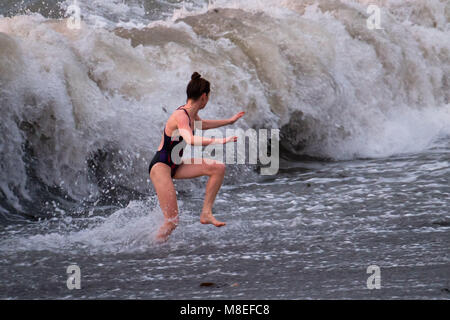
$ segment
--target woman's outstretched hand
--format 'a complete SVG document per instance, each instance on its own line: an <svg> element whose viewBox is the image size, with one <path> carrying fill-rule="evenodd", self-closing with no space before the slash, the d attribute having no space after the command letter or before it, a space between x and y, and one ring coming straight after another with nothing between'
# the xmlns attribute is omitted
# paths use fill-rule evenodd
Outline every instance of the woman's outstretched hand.
<svg viewBox="0 0 450 320"><path fill-rule="evenodd" d="M231 118L230 119L230 124L233 124L234 123L239 119L246 113L242 111L238 113Z"/></svg>
<svg viewBox="0 0 450 320"><path fill-rule="evenodd" d="M223 144L225 144L229 142L236 142L238 137L236 136L231 136L233 137L229 137L223 138Z"/></svg>

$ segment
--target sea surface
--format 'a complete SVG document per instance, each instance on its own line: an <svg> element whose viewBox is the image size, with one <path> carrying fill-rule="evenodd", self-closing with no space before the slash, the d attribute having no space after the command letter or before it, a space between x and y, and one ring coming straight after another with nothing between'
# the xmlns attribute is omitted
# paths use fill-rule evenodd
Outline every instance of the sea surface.
<svg viewBox="0 0 450 320"><path fill-rule="evenodd" d="M0 3L0 299L450 299L450 4L446 1L330 1L326 0L244 1L149 1L79 0L80 28L69 28L66 11L75 1L7 1ZM230 128L280 130L280 167L277 175L261 175L259 165L227 163L225 180L216 200L213 213L228 224L221 229L200 224L199 219L207 177L175 182L181 222L168 241L160 245L153 240L164 218L147 173L149 163L159 143L165 121L176 108L185 103L185 88L193 71L197 71L212 83L211 100L199 116L205 119L225 119L244 109L247 114ZM382 29L367 29L368 2L380 5ZM67 268L76 264L81 270L81 289L69 290ZM370 289L370 265L379 269L380 289Z"/></svg>

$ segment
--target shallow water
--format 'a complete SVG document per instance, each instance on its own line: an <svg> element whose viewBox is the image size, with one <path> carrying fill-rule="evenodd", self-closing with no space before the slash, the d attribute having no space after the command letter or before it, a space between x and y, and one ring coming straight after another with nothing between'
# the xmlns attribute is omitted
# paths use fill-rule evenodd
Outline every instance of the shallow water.
<svg viewBox="0 0 450 320"><path fill-rule="evenodd" d="M450 37L450 4L441 0L420 1L380 0L382 29L368 29L367 0L244 0L124 0L79 0L81 19L80 29L70 29L65 13L72 0L7 0L0 3L0 282L0 299L59 298L237 299L402 298L450 299L450 215L449 211L450 145ZM232 127L243 129L280 129L281 144L282 167L276 176L260 176L251 165L228 165L226 178L214 207L216 217L229 223L223 228L200 225L199 218L206 178L176 182L181 223L167 243L159 245L152 241L163 217L147 174L148 165L160 140L163 126L171 112L184 103L186 84L193 71L198 71L212 83L211 100L199 116L205 119L225 119L242 110L247 114ZM68 290L66 267L74 264L81 268L81 290ZM367 268L373 264L381 268L381 289L367 289Z"/></svg>
<svg viewBox="0 0 450 320"><path fill-rule="evenodd" d="M449 212L450 140L444 140L425 153L378 159L335 162L285 162L278 176L247 183L223 186L215 203L215 214L229 224L220 229L198 223L198 209L202 203L202 194L179 193L181 224L166 244L158 245L150 241L161 221L161 214L154 200L136 201L110 215L75 218L67 224L57 218L53 224L48 221L11 225L1 230L0 277L2 281L1 298L71 298L232 299L278 299L357 298L448 299L450 283L450 216ZM80 265L82 289L69 291L66 286L66 267L72 264ZM381 289L369 290L366 286L368 265L378 265L381 270ZM214 283L209 286L200 286L205 282Z"/></svg>

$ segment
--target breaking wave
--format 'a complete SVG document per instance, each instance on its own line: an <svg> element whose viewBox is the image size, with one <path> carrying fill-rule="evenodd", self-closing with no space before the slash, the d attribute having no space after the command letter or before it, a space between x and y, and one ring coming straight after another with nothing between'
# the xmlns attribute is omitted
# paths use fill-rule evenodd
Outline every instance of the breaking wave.
<svg viewBox="0 0 450 320"><path fill-rule="evenodd" d="M203 1L193 2L187 8L174 1L152 1L156 11L149 13L149 2L79 1L83 16L81 30L68 29L63 10L71 1L53 2L55 8L7 15L14 9L5 9L0 20L0 152L0 214L17 211L44 210L51 200L75 202L148 194L149 184L147 173L148 163L159 142L163 126L169 114L185 101L185 88L192 71L198 71L212 83L212 98L201 116L205 118L225 118L243 109L247 115L238 125L242 128L280 128L282 157L310 156L335 160L389 156L393 154L424 151L438 138L450 134L450 4L446 1L377 1L381 6L381 30L369 30L366 25L368 1L216 1L212 4ZM230 168L244 172L247 176L254 174L250 168ZM242 179L242 174L234 174L230 182Z"/></svg>

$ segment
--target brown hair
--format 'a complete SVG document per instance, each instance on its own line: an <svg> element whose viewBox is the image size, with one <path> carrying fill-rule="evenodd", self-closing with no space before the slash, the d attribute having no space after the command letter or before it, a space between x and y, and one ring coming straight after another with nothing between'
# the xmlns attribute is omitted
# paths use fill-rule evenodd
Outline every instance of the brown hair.
<svg viewBox="0 0 450 320"><path fill-rule="evenodd" d="M196 100L200 98L203 93L209 94L210 90L210 83L206 79L202 78L200 74L198 72L194 72L191 77L191 80L188 85L186 91L187 95L187 99L191 99L195 101Z"/></svg>

